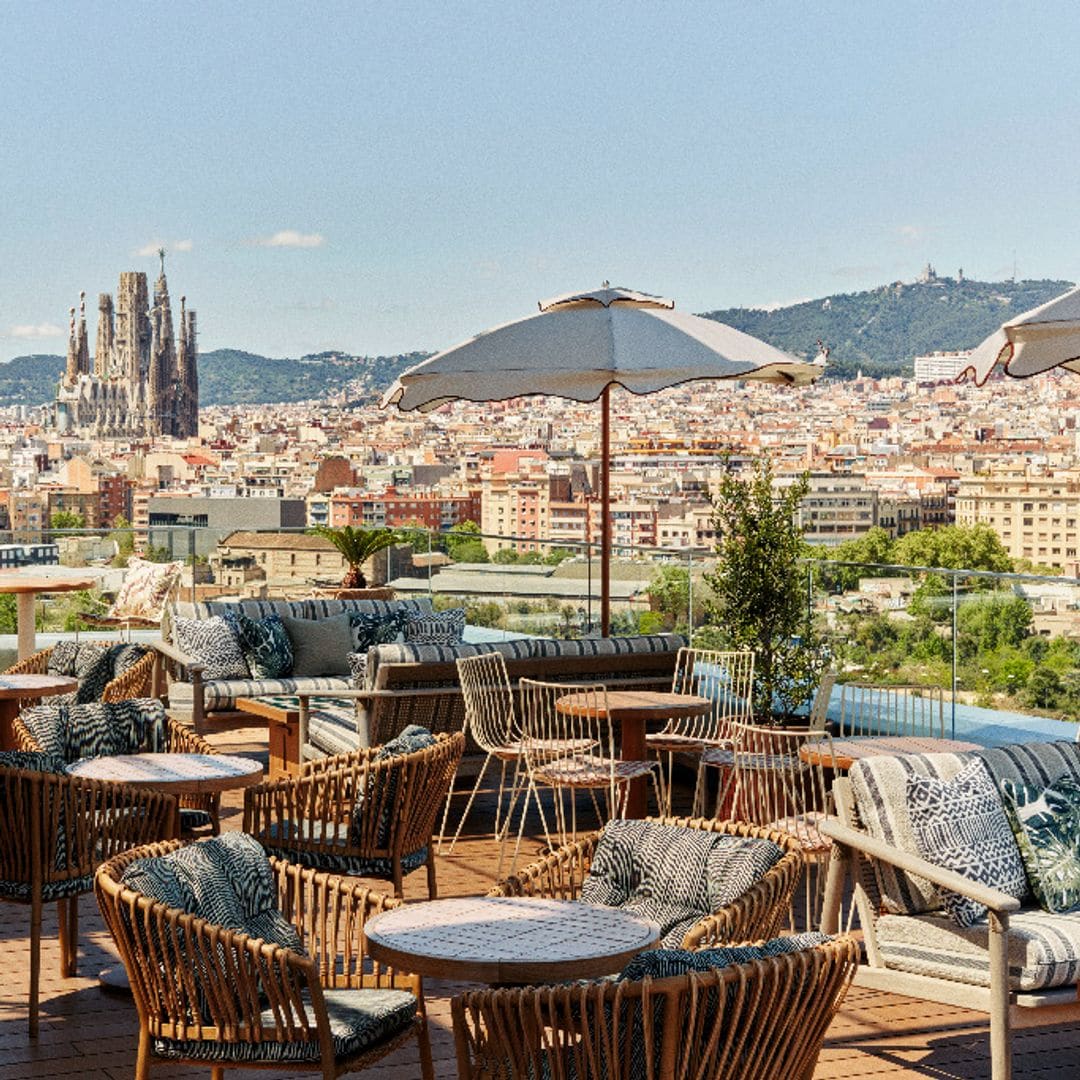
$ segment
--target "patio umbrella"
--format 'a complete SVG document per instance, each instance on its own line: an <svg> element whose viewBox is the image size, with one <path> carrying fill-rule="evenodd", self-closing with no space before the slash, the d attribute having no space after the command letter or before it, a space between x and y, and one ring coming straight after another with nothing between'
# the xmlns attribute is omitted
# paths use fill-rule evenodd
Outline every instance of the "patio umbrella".
<svg viewBox="0 0 1080 1080"><path fill-rule="evenodd" d="M1055 367L1064 367L1080 374L1080 286L1005 323L974 350L960 379L971 375L980 386L997 366L1001 366L1008 375L1020 378L1028 377Z"/></svg>
<svg viewBox="0 0 1080 1080"><path fill-rule="evenodd" d="M539 303L538 313L496 327L436 355L404 372L384 396L382 406L396 404L400 409L428 411L458 399L482 403L532 395L552 395L582 402L601 400L601 631L607 635L610 621L610 388L616 384L636 394L647 394L688 381L704 379L749 379L794 385L812 382L823 369L719 322L675 311L672 300L607 285L594 292L572 293Z"/></svg>

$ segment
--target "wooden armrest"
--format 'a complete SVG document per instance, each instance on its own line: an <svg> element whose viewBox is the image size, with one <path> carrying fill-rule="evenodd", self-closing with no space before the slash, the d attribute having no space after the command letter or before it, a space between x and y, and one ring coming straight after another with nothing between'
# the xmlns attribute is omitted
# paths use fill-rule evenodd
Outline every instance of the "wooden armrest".
<svg viewBox="0 0 1080 1080"><path fill-rule="evenodd" d="M205 666L172 644L167 642L161 638L150 643L151 648L191 671L203 671Z"/></svg>
<svg viewBox="0 0 1080 1080"><path fill-rule="evenodd" d="M998 914L1005 914L1017 911L1021 906L1020 901L996 889L971 880L956 872L937 866L923 858L900 849L862 832L829 819L820 823L819 830L838 844L858 851L870 858L886 862L904 871L926 879L939 888L947 889L981 904Z"/></svg>

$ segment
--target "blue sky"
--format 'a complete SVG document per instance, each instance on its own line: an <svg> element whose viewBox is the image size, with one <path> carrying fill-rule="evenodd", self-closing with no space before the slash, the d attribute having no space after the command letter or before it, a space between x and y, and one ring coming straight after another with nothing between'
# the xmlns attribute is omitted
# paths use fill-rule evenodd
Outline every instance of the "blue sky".
<svg viewBox="0 0 1080 1080"><path fill-rule="evenodd" d="M277 356L334 348L371 354L446 347L492 324L527 314L541 298L610 281L674 297L685 310L780 303L913 278L929 259L940 272L994 280L1011 275L1014 253L1021 276L1080 279L1080 5L1000 3L510 3L34 3L0 0L0 357L65 349L67 310L85 288L91 309L124 269L156 270L153 247L167 247L170 288L198 310L203 350L230 345Z"/></svg>

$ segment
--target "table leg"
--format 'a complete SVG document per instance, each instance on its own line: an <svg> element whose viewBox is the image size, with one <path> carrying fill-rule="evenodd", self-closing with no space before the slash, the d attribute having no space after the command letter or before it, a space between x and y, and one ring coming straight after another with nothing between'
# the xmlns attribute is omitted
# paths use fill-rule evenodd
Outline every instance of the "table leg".
<svg viewBox="0 0 1080 1080"><path fill-rule="evenodd" d="M293 710L284 710L276 716L268 719L269 751L269 779L274 780L280 777L298 774L300 765L300 714Z"/></svg>
<svg viewBox="0 0 1080 1080"><path fill-rule="evenodd" d="M620 724L621 740L621 756L624 761L647 761L646 738L646 725L645 718L624 721ZM629 784L626 812L626 818L646 818L648 810L648 777L633 779Z"/></svg>
<svg viewBox="0 0 1080 1080"><path fill-rule="evenodd" d="M16 748L13 732L13 723L19 713L19 701L15 699L0 699L0 751L12 750Z"/></svg>
<svg viewBox="0 0 1080 1080"><path fill-rule="evenodd" d="M18 660L23 660L32 655L35 650L35 602L36 594L31 592L21 592L16 595L17 605L17 652Z"/></svg>

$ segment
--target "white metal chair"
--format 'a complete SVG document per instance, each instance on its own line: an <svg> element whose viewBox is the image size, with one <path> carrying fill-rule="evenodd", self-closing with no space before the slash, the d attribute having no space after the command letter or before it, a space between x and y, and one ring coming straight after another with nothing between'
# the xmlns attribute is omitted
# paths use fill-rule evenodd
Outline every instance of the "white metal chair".
<svg viewBox="0 0 1080 1080"><path fill-rule="evenodd" d="M841 693L840 738L856 735L877 735L945 738L944 692L942 688L910 685L882 686L856 682L842 684Z"/></svg>
<svg viewBox="0 0 1080 1080"><path fill-rule="evenodd" d="M822 731L827 728L828 720L828 710L830 705L832 692L838 675L835 671L826 671L822 675L811 704L808 720L808 727L814 731Z"/></svg>
<svg viewBox="0 0 1080 1080"><path fill-rule="evenodd" d="M514 856L514 865L519 852L530 795L536 800L549 849L577 839L576 793L581 790L588 790L600 825L624 814L629 781L650 775L658 802L659 792L656 776L658 762L621 760L616 756L614 736L607 705L607 689L599 684L550 683L522 678L519 685L523 724L523 739L526 782L525 800ZM540 785L552 788L557 844L553 837L539 795ZM571 793L569 820L564 803L564 794ZM602 793L605 805L602 811L596 793Z"/></svg>
<svg viewBox="0 0 1080 1080"><path fill-rule="evenodd" d="M508 763L515 762L511 788L515 790L523 754L521 725L516 716L513 691L504 658L499 652L457 659L456 664L464 701L464 733L473 739L486 755L449 846L448 854L452 852L493 758L499 763L500 772L494 831L497 838L503 830L502 805ZM437 849L441 855L453 791L452 787L444 811Z"/></svg>
<svg viewBox="0 0 1080 1080"><path fill-rule="evenodd" d="M733 651L704 650L683 647L678 653L671 692L708 698L712 703L711 709L696 716L671 719L662 731L646 735L647 748L659 755L667 753L667 771L659 769L662 813L671 814L671 784L675 753L697 754L699 761L692 815L699 816L703 808L705 775L700 756L708 749L731 750L735 720L749 720L752 713L752 696L754 672L754 654L751 650Z"/></svg>
<svg viewBox="0 0 1080 1080"><path fill-rule="evenodd" d="M819 924L824 891L825 871L831 851L831 842L820 830L820 824L830 813L830 783L835 771L835 759L831 737L827 732L739 724L737 730L734 751L735 788L732 813L735 818L788 833L800 842L806 862L804 929L813 929ZM792 929L796 929L793 910Z"/></svg>

